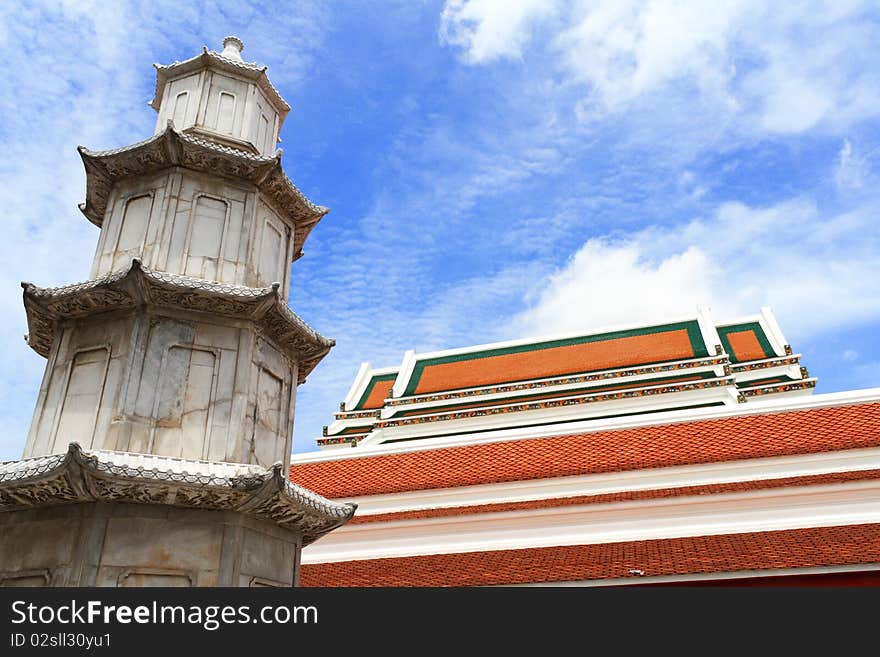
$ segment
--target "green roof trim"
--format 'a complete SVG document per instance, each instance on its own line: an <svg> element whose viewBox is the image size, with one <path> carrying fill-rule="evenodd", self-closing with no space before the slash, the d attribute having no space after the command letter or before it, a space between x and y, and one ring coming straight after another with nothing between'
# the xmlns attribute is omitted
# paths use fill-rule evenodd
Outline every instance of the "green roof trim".
<svg viewBox="0 0 880 657"><path fill-rule="evenodd" d="M331 434L328 432L327 437L348 435L353 434L369 433L373 429L373 425L367 425L365 426L361 426L349 427L342 430L336 433Z"/></svg>
<svg viewBox="0 0 880 657"><path fill-rule="evenodd" d="M525 390L516 395L489 400L479 400L472 397L460 399L457 403L408 410L406 406L393 407L397 409L390 417L406 417L422 414L427 414L487 406L522 403L528 401L536 401L552 398L563 398L610 391L634 389L665 385L674 385L675 383L718 378L712 370L707 372L696 372L652 379L646 379L622 381L605 385L581 386L577 388L559 391L543 392L539 389Z"/></svg>
<svg viewBox="0 0 880 657"><path fill-rule="evenodd" d="M364 405L375 387L378 383L383 382L394 381L397 377L397 373L374 376L372 377L361 397L353 409L348 410L362 410Z"/></svg>
<svg viewBox="0 0 880 657"><path fill-rule="evenodd" d="M736 388L747 388L773 384L778 383L788 383L801 380L787 375L783 375L779 376L738 382L736 384Z"/></svg>
<svg viewBox="0 0 880 657"><path fill-rule="evenodd" d="M568 420L561 422L555 421L532 424L517 425L516 428L525 428L538 427L552 425L561 425L590 420L598 420L629 416L645 415L650 414L675 410L688 410L705 408L723 406L725 402L710 402L708 403L685 406L678 406L667 408L647 410L633 413L629 412L593 417ZM384 440L378 444L388 444L412 441L454 435L459 432L454 430L448 432L435 434ZM497 431L497 428L492 428L474 431L469 429L468 434L484 433ZM617 429L607 429L604 431L614 431ZM558 435L564 435L564 430Z"/></svg>
<svg viewBox="0 0 880 657"><path fill-rule="evenodd" d="M709 352L703 339L697 319L684 322L583 336L579 337L518 345L432 358L417 362L402 396L414 395L424 370L428 367L450 363L534 351L633 337L656 334L686 329L693 353L692 358L708 356ZM660 361L633 363L633 365L649 365ZM512 383L516 381L505 381L505 383ZM584 372L593 371L585 368ZM517 381L529 380L525 378Z"/></svg>

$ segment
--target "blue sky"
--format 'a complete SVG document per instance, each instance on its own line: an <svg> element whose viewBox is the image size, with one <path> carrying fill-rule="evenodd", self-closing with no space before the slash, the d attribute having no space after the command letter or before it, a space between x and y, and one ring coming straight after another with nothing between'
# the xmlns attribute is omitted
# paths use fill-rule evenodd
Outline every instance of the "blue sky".
<svg viewBox="0 0 880 657"><path fill-rule="evenodd" d="M428 350L680 316L705 303L719 320L772 306L787 337L819 380L818 392L880 386L880 48L880 12L869 2L814 3L501 0L430 2L77 2L0 4L0 32L6 60L0 109L0 198L5 209L5 238L0 245L0 346L6 356L0 369L0 459L20 457L45 362L22 342L26 327L19 281L50 285L87 280L98 232L76 209L84 194L84 176L76 145L97 149L122 146L152 134L153 63L185 59L235 33L245 42L244 59L268 65L270 78L293 107L282 131L285 171L311 199L332 209L306 242L304 257L293 265L291 307L338 345L298 391L293 451L310 451L364 359L379 367L398 364L405 349Z"/></svg>

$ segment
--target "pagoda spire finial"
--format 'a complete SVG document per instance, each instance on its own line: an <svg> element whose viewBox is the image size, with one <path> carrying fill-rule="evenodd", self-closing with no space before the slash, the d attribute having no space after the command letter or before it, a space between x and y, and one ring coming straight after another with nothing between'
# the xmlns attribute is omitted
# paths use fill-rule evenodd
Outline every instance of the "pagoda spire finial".
<svg viewBox="0 0 880 657"><path fill-rule="evenodd" d="M219 54L223 57L237 61L243 61L240 53L244 48L244 44L238 37L229 35L223 41L223 51Z"/></svg>

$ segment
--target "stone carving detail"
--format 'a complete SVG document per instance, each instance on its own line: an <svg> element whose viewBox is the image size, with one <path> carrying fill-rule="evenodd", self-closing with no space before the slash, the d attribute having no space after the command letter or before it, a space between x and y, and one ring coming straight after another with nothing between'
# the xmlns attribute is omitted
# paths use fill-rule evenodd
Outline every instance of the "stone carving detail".
<svg viewBox="0 0 880 657"><path fill-rule="evenodd" d="M167 486L159 485L150 486L140 482L127 482L123 483L116 480L99 477L90 477L90 486L97 499L104 501L117 501L158 504L175 502L173 491L169 491Z"/></svg>
<svg viewBox="0 0 880 657"><path fill-rule="evenodd" d="M291 507L284 503L282 499L273 498L264 502L254 509L254 514L263 518L271 520L282 526L295 526L304 524L304 513L300 510Z"/></svg>
<svg viewBox="0 0 880 657"><path fill-rule="evenodd" d="M70 485L64 473L60 473L53 477L40 481L17 487L13 490L4 489L0 488L0 505L4 508L11 508L21 506L37 506L52 502L61 502L74 501L78 500L78 495Z"/></svg>
<svg viewBox="0 0 880 657"><path fill-rule="evenodd" d="M23 284L29 331L28 344L43 356L48 356L54 338L57 322L68 317L110 309L132 307L141 303L252 320L260 331L286 351L286 357L298 364L300 384L336 342L319 334L288 308L279 295L277 287L253 288L218 283L188 276L152 271L135 259L130 267L112 272L96 280L57 288L40 288L28 283Z"/></svg>
<svg viewBox="0 0 880 657"><path fill-rule="evenodd" d="M251 305L243 302L239 302L221 297L206 296L196 292L192 292L158 289L153 289L150 294L152 301L160 305L176 307L189 310L208 312L221 315L238 316L248 317L253 309Z"/></svg>
<svg viewBox="0 0 880 657"><path fill-rule="evenodd" d="M133 305L133 299L126 293L109 289L93 290L88 294L74 296L53 301L47 304L47 310L51 313L58 315L74 316L83 315L98 311L114 308L123 308Z"/></svg>
<svg viewBox="0 0 880 657"><path fill-rule="evenodd" d="M226 508L238 508L252 495L243 491L234 491L203 488L196 490L187 488L177 490L176 500L177 504L190 507L211 508L221 509Z"/></svg>
<svg viewBox="0 0 880 657"><path fill-rule="evenodd" d="M39 354L44 357L48 357L50 348L53 341L55 332L54 323L49 317L36 313L28 313L28 333L26 337L27 343Z"/></svg>
<svg viewBox="0 0 880 657"><path fill-rule="evenodd" d="M226 154L204 150L184 150L180 164L201 171L213 171L219 174L239 178L249 179L254 177L257 168L253 163L241 158L231 159Z"/></svg>

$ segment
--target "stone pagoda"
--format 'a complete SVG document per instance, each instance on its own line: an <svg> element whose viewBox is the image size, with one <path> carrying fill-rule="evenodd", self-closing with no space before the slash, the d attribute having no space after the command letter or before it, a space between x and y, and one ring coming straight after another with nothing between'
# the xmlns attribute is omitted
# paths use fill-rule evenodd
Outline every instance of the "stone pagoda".
<svg viewBox="0 0 880 657"><path fill-rule="evenodd" d="M328 209L312 204L285 175L276 143L289 106L269 81L265 68L242 60L242 41L228 36L221 52L207 50L188 60L157 68L156 93L150 105L159 113L153 137L130 146L98 153L79 147L87 175L86 200L79 208L101 230L89 281L52 289L23 283L29 345L48 360L22 460L0 465L0 584L68 586L295 586L301 548L350 519L355 506L334 503L288 481L295 390L335 343L314 331L289 309L290 263L301 256L304 240Z"/></svg>

